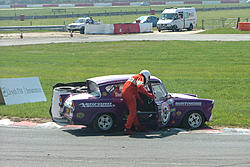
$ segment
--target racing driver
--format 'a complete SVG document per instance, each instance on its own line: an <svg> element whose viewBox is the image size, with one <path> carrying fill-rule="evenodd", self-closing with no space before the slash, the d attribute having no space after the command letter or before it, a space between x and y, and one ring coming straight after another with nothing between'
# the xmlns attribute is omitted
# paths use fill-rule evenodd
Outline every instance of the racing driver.
<svg viewBox="0 0 250 167"><path fill-rule="evenodd" d="M144 94L149 97L154 99L156 97L151 93L150 93L146 90L144 86L147 84L150 78L150 72L147 70L142 70L140 73L129 78L125 83L122 90L122 95L123 99L129 110L129 113L127 121L125 125L125 127L124 134L129 135L131 135L135 133L131 128L132 128L133 124L138 131L139 131L143 129L139 122L136 112L137 112L137 106L136 99L138 99L143 105L143 102L138 93L140 92L140 93Z"/></svg>

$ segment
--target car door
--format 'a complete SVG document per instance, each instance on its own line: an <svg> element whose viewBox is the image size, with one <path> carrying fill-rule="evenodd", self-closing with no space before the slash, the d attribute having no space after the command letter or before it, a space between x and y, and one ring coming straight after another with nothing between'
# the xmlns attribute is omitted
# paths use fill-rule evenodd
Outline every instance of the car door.
<svg viewBox="0 0 250 167"><path fill-rule="evenodd" d="M168 124L170 120L171 112L170 113L170 108L167 101L168 101L168 97L167 99L168 93L165 88L163 84L158 82L152 82L151 85L153 92L155 96L155 101L158 107L158 121L160 124L160 126L164 126Z"/></svg>

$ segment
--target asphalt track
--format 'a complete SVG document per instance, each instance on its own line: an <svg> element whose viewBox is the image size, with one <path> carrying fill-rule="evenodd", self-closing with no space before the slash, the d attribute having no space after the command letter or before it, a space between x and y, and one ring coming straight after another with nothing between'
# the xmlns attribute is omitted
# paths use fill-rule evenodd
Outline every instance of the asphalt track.
<svg viewBox="0 0 250 167"><path fill-rule="evenodd" d="M53 167L62 166L80 166L97 167L102 166L118 167L139 166L143 167L162 166L209 167L227 166L248 167L250 163L250 135L212 134L192 134L178 133L178 131L167 131L169 130L141 133L130 136L125 136L120 132L108 133L104 134L98 133L94 133L85 129L67 130L20 127L0 127L0 167L34 167L32 166L40 167L49 166Z"/></svg>
<svg viewBox="0 0 250 167"><path fill-rule="evenodd" d="M134 34L112 35L87 35L76 33L73 34L73 38L69 36L71 35L67 32L45 33L23 33L23 39L20 39L20 34L0 34L0 46L22 45L39 44L57 43L86 42L96 42L119 41L143 41L147 40L156 41L181 40L196 41L250 41L250 34L197 34L201 31L196 31L186 32L188 31L180 32L164 32L159 32L140 34Z"/></svg>

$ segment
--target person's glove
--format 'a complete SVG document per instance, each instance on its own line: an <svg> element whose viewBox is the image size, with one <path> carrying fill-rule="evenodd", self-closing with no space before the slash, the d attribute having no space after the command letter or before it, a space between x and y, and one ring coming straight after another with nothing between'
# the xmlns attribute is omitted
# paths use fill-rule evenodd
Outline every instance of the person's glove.
<svg viewBox="0 0 250 167"><path fill-rule="evenodd" d="M155 98L154 94L150 94L150 98L155 99Z"/></svg>

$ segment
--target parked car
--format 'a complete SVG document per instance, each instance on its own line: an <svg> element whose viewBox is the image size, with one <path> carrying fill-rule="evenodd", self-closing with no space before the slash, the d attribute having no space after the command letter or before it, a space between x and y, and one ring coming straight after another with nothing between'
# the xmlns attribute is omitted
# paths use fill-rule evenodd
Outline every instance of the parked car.
<svg viewBox="0 0 250 167"><path fill-rule="evenodd" d="M100 131L108 131L114 128L123 128L127 118L128 110L123 100L121 93L124 83L133 75L112 75L108 76L104 76L87 79L86 82L81 82L62 84L63 83L56 84L53 88L53 97L50 112L53 120L56 120L58 116L67 120L72 124L77 124L89 126ZM150 79L149 84L145 88L156 96L155 100L148 98L147 96L141 95L145 105L138 103L137 107L138 111L137 112L140 123L147 127L161 128L166 126L171 127L198 128L202 127L206 121L211 121L212 117L212 111L214 104L213 100L197 98L197 95L190 94L172 93L167 92L167 91L161 80L153 76Z"/></svg>
<svg viewBox="0 0 250 167"><path fill-rule="evenodd" d="M68 25L67 28L68 31L72 31L72 32L76 31L80 31L81 34L84 34L85 28L86 25L89 24L101 24L96 22L90 17L82 17L80 18L79 18L74 22Z"/></svg>
<svg viewBox="0 0 250 167"><path fill-rule="evenodd" d="M141 23L152 23L152 26L155 27L157 26L157 21L158 23L159 18L155 16L140 16L140 17L136 19L136 21L132 22L135 23L136 23L136 22L137 20Z"/></svg>

